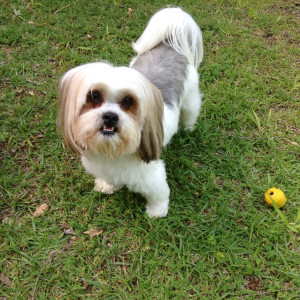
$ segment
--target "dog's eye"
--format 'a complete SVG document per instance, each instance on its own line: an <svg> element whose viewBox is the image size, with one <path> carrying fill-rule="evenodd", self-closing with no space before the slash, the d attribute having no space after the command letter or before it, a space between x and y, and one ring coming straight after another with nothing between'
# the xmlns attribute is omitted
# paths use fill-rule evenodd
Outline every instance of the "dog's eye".
<svg viewBox="0 0 300 300"><path fill-rule="evenodd" d="M98 105L102 103L103 102L102 95L99 91L92 91L90 95L90 100L94 105Z"/></svg>
<svg viewBox="0 0 300 300"><path fill-rule="evenodd" d="M121 105L124 109L128 109L133 105L134 101L132 97L128 96L127 96L121 101Z"/></svg>

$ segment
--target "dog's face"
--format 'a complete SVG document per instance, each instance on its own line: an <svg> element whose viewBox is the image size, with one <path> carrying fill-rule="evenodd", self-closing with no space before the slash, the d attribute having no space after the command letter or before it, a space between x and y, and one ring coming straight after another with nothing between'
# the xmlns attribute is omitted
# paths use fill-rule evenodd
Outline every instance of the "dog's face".
<svg viewBox="0 0 300 300"><path fill-rule="evenodd" d="M97 153L105 153L114 159L125 154L136 153L141 159L147 162L159 158L163 141L163 127L162 123L163 111L163 102L161 94L157 88L138 72L132 69L123 67L116 68L104 63L94 63L81 66L68 71L62 78L59 85L59 115L58 124L61 128L65 144L74 151L83 154L87 150Z"/></svg>

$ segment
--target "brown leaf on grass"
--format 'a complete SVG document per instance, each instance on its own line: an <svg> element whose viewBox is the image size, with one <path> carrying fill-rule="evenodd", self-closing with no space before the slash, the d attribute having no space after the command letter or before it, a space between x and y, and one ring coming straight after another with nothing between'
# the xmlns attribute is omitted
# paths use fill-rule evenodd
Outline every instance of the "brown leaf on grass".
<svg viewBox="0 0 300 300"><path fill-rule="evenodd" d="M1 282L5 285L10 287L11 285L11 281L3 272L1 273L0 274L0 282Z"/></svg>
<svg viewBox="0 0 300 300"><path fill-rule="evenodd" d="M16 91L16 95L18 96L24 93L24 90L25 89L21 88Z"/></svg>
<svg viewBox="0 0 300 300"><path fill-rule="evenodd" d="M45 212L49 210L50 207L49 204L45 203L43 204L36 209L33 215L33 217L38 217L42 215L44 215Z"/></svg>
<svg viewBox="0 0 300 300"><path fill-rule="evenodd" d="M261 286L261 282L260 281L257 277L253 276L252 276L248 278L246 278L247 283L245 285L246 288L250 290L257 291L259 290Z"/></svg>
<svg viewBox="0 0 300 300"><path fill-rule="evenodd" d="M123 263L122 267L122 271L125 278L127 277L127 265L126 267Z"/></svg>
<svg viewBox="0 0 300 300"><path fill-rule="evenodd" d="M237 220L234 221L237 223L239 223L244 220L245 217L243 217Z"/></svg>
<svg viewBox="0 0 300 300"><path fill-rule="evenodd" d="M83 287L86 289L90 286L89 283L88 283L83 279L82 278Z"/></svg>
<svg viewBox="0 0 300 300"><path fill-rule="evenodd" d="M101 230L95 229L91 229L89 230L84 232L84 234L89 235L91 239L92 238L96 236L98 236L103 233L103 232L102 228Z"/></svg>
<svg viewBox="0 0 300 300"><path fill-rule="evenodd" d="M65 236L66 235L70 235L77 236L77 235L74 231L72 227L70 228L69 228L65 230L64 231Z"/></svg>
<svg viewBox="0 0 300 300"><path fill-rule="evenodd" d="M127 14L130 15L132 14L132 8L128 8Z"/></svg>

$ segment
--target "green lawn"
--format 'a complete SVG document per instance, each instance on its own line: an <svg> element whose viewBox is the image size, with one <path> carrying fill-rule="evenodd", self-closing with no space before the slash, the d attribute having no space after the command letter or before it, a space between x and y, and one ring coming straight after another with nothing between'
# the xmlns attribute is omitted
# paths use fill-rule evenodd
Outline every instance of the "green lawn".
<svg viewBox="0 0 300 300"><path fill-rule="evenodd" d="M63 73L72 67L91 61L105 60L117 65L128 65L134 54L130 43L138 38L152 14L169 3L165 1L104 1L0 0L1 65L0 74L1 121L0 140L1 155L0 226L0 299L219 299L223 298L248 299L262 298L295 299L300 297L300 275L299 271L300 239L295 225L286 224L278 212L266 204L263 197L265 190L274 186L283 190L289 200L281 210L288 223L295 223L299 206L300 166L300 96L299 51L300 1L274 0L261 1L221 0L171 1L173 5L179 5L192 15L202 29L204 44L204 59L199 69L201 90L204 94L204 105L194 133L180 130L162 154L167 166L168 182L171 189L171 200L168 217L160 219L149 219L145 212L145 199L124 189L111 196L106 196L93 192L93 178L85 173L78 157L65 150L56 130L57 84ZM43 203L50 203L50 210L38 218L32 218L34 210ZM91 238L85 231L99 229L98 235Z"/></svg>

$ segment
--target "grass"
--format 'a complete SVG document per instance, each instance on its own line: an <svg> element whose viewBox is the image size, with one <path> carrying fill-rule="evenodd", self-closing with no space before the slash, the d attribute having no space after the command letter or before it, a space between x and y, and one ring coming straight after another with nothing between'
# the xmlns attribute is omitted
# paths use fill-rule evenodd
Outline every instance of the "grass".
<svg viewBox="0 0 300 300"><path fill-rule="evenodd" d="M282 189L289 202L280 210L290 223L295 222L299 205L299 143L299 40L298 30L300 9L297 1L272 0L262 1L217 0L189 1L171 1L193 15L203 32L205 52L204 60L199 69L201 90L205 93L202 112L194 132L190 133L180 130L162 154L166 163L171 195L169 217L155 220L146 217L144 198L124 189L109 197L93 192L93 178L85 173L77 157L64 150L55 128L57 83L64 72L73 67L90 61L105 60L117 65L127 65L134 54L130 43L139 37L151 15L160 8L168 5L167 1L53 1L47 0L33 1L1 0L1 118L0 145L1 149L0 256L0 299L82 299L184 299L261 298L296 299L300 296L299 253L299 234L290 229L274 209L267 206L263 198L264 192L272 186ZM50 210L39 218L33 218L32 214L38 206L45 202L50 204ZM98 228L102 233L92 238L83 232Z"/></svg>

